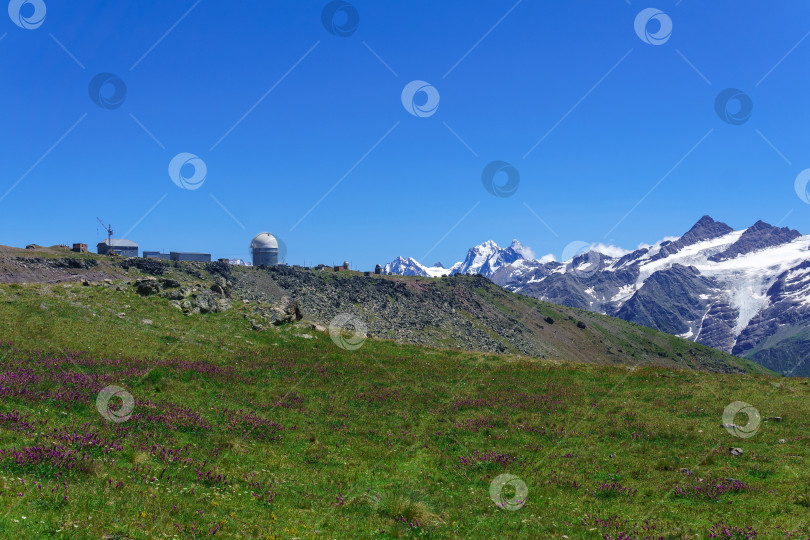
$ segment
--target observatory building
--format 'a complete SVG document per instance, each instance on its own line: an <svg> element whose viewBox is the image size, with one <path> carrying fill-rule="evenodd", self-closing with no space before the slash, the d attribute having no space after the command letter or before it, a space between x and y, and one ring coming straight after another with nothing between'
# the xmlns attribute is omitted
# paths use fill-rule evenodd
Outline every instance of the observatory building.
<svg viewBox="0 0 810 540"><path fill-rule="evenodd" d="M269 233L263 232L254 237L250 246L252 258L253 266L274 266L278 264L279 248L277 239Z"/></svg>
<svg viewBox="0 0 810 540"><path fill-rule="evenodd" d="M126 239L109 239L97 244L97 253L104 255L114 252L119 255L127 257L138 257L139 246L136 243Z"/></svg>

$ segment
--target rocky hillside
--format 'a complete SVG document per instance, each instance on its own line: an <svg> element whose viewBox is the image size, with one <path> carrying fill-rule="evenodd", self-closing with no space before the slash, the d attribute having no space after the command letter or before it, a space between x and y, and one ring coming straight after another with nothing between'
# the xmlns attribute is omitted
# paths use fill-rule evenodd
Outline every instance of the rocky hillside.
<svg viewBox="0 0 810 540"><path fill-rule="evenodd" d="M163 261L79 255L53 250L20 250L0 248L0 281L8 283L48 283L81 282L91 287L100 286L127 293L132 291L151 302L164 302L190 316L236 310L250 320L255 331L272 331L275 326L290 323L325 332L339 314L360 322L370 337L400 342L494 353L508 353L552 359L607 364L652 364L720 372L761 371L758 366L719 351L625 321L585 310L542 302L510 292L479 275L458 275L440 279L394 276L364 276L355 272L311 271L288 267L256 268L217 263L171 263Z"/></svg>

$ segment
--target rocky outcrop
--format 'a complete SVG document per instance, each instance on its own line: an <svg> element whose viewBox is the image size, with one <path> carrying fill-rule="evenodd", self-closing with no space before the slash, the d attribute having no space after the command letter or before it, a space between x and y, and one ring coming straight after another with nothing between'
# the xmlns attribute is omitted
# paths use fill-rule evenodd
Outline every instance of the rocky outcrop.
<svg viewBox="0 0 810 540"><path fill-rule="evenodd" d="M165 298L169 299L172 305L188 314L207 313L219 313L229 310L232 306L230 298L232 289L231 282L220 276L216 276L212 284L207 286L202 283L191 285L183 285L175 279L148 277L136 280L131 285L137 293L143 296L160 295Z"/></svg>
<svg viewBox="0 0 810 540"><path fill-rule="evenodd" d="M262 330L270 325L277 326L298 321L303 318L303 313L300 305L298 301L292 299L288 296L283 296L279 301L272 304L258 304L253 307L251 321L254 330Z"/></svg>
<svg viewBox="0 0 810 540"><path fill-rule="evenodd" d="M231 282L220 275L215 277L214 282L209 289L213 292L220 295L222 297L230 297L232 290L232 286Z"/></svg>
<svg viewBox="0 0 810 540"><path fill-rule="evenodd" d="M202 313L207 313L209 312L218 313L229 310L231 307L231 301L216 294L211 292L204 292L193 296L193 305Z"/></svg>
<svg viewBox="0 0 810 540"><path fill-rule="evenodd" d="M177 289L181 286L180 282L172 279L148 277L133 281L132 284L133 287L137 293L143 296L150 296L163 292L165 297L172 298L170 290Z"/></svg>
<svg viewBox="0 0 810 540"><path fill-rule="evenodd" d="M723 350L730 351L734 345L735 341L734 328L740 312L726 302L720 301L715 303L711 304L703 319L702 323L696 331L694 335L690 336L701 343Z"/></svg>
<svg viewBox="0 0 810 540"><path fill-rule="evenodd" d="M19 257L15 259L24 264L29 268L50 269L72 269L87 270L98 266L98 262L94 259L65 257L63 258L24 257L23 257Z"/></svg>
<svg viewBox="0 0 810 540"><path fill-rule="evenodd" d="M710 256L707 260L718 262L727 259L732 259L738 256L774 246L777 246L789 242L801 236L799 232L786 227L780 228L772 226L760 220L752 226L744 231L739 240L720 253Z"/></svg>
<svg viewBox="0 0 810 540"><path fill-rule="evenodd" d="M120 259L115 259L115 264L126 270L131 268L135 268L146 274L157 276L163 275L171 264L167 261L151 258L122 258Z"/></svg>

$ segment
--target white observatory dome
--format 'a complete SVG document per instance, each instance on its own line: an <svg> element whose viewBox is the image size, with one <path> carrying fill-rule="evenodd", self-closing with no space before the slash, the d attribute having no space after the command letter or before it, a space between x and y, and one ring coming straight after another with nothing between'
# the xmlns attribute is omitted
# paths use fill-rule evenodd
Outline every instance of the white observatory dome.
<svg viewBox="0 0 810 540"><path fill-rule="evenodd" d="M278 249L278 241L271 233L263 232L254 237L251 243L251 249Z"/></svg>
<svg viewBox="0 0 810 540"><path fill-rule="evenodd" d="M263 232L254 237L250 247L254 266L274 266L278 264L279 252L279 245L277 240L271 233Z"/></svg>

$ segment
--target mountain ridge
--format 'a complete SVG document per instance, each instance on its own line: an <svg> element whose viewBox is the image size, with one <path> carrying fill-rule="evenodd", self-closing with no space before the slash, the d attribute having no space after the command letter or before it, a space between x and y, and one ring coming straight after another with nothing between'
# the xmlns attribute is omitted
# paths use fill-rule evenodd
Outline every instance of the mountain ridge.
<svg viewBox="0 0 810 540"><path fill-rule="evenodd" d="M799 355L797 344L810 339L810 270L805 266L810 260L810 237L790 228L774 226L760 220L747 229L737 230L707 215L702 217L680 237L660 241L620 255L603 253L610 250L586 244L567 260L558 261L548 256L538 259L523 256L523 252L510 248L501 248L491 240L469 250L466 258L448 273L478 273L509 290L542 300L614 316L761 362L767 367L785 373L810 374L810 349ZM439 277L418 271L418 261L412 260L412 275Z"/></svg>

